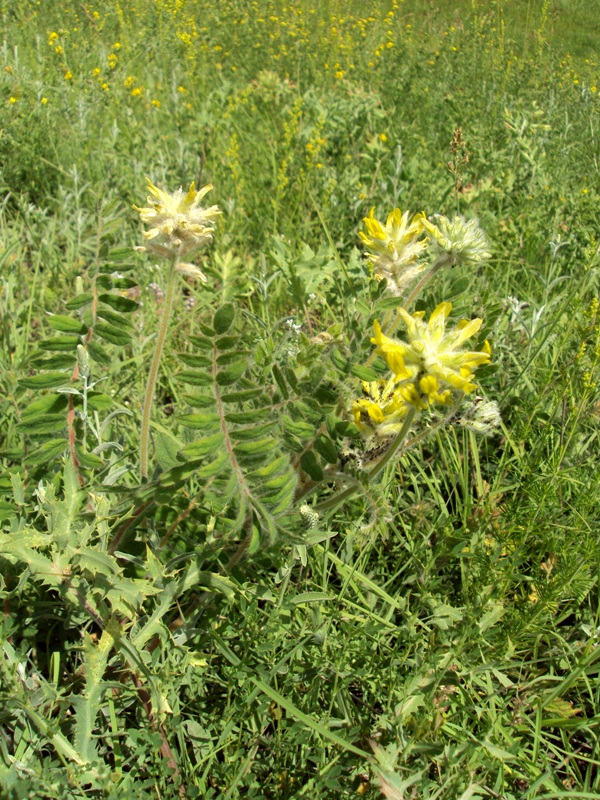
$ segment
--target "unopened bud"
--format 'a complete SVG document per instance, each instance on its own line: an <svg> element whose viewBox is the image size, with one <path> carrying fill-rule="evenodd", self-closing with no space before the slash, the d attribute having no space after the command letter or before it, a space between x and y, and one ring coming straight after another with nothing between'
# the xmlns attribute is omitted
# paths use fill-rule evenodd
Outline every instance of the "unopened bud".
<svg viewBox="0 0 600 800"><path fill-rule="evenodd" d="M306 504L304 504L300 507L299 511L307 528L309 529L313 529L317 527L320 519L320 515L313 508Z"/></svg>
<svg viewBox="0 0 600 800"><path fill-rule="evenodd" d="M79 372L79 374L82 379L86 379L90 377L91 371L90 372L89 357L86 348L81 344L77 346L77 361Z"/></svg>

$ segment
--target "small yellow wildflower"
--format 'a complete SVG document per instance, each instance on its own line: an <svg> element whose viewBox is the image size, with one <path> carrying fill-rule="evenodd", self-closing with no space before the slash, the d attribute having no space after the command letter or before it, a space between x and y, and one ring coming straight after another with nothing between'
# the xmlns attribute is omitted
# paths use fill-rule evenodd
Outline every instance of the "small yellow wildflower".
<svg viewBox="0 0 600 800"><path fill-rule="evenodd" d="M479 366L490 362L491 349L487 340L481 351L465 351L460 349L465 342L480 330L482 319L460 320L454 330L446 331L445 324L452 307L451 302L442 302L433 311L427 323L423 322L424 312L416 312L411 316L403 307L397 310L407 329L408 342L392 339L383 334L378 320L374 324L375 335L371 340L394 374L394 380L406 389L403 396L406 401L419 409L425 401L432 403L447 403L451 401L450 390L456 389L466 393L472 392L476 387L472 380L474 370Z"/></svg>
<svg viewBox="0 0 600 800"><path fill-rule="evenodd" d="M93 77L97 77L99 76L101 72L100 68L94 68L92 71L92 75Z"/></svg>
<svg viewBox="0 0 600 800"><path fill-rule="evenodd" d="M59 38L59 37L58 33L52 31L49 35L48 40L48 44L49 46L53 46L55 41Z"/></svg>
<svg viewBox="0 0 600 800"><path fill-rule="evenodd" d="M55 49L55 54L60 55L64 54L64 50L62 46L58 45Z"/></svg>
<svg viewBox="0 0 600 800"><path fill-rule="evenodd" d="M379 136L380 141L384 143L387 142L387 137L385 133L380 133Z"/></svg>
<svg viewBox="0 0 600 800"><path fill-rule="evenodd" d="M159 109L161 104L159 100L154 99L151 101L151 105Z"/></svg>
<svg viewBox="0 0 600 800"><path fill-rule="evenodd" d="M134 82L134 78L132 76L128 76L125 80L124 83L125 87L129 88Z"/></svg>
<svg viewBox="0 0 600 800"><path fill-rule="evenodd" d="M144 91L144 87L135 87L131 92L131 96L137 97L142 95Z"/></svg>
<svg viewBox="0 0 600 800"><path fill-rule="evenodd" d="M101 88L106 91L109 89L109 84L105 82L104 81L101 85Z"/></svg>
<svg viewBox="0 0 600 800"><path fill-rule="evenodd" d="M17 98L13 96L12 95L9 99L9 101L11 104L15 104L17 102Z"/></svg>
<svg viewBox="0 0 600 800"><path fill-rule="evenodd" d="M40 102L44 105L46 105L48 101L46 97L42 97Z"/></svg>
<svg viewBox="0 0 600 800"><path fill-rule="evenodd" d="M177 90L180 93L186 93L187 90L182 86L180 85Z"/></svg>
<svg viewBox="0 0 600 800"><path fill-rule="evenodd" d="M114 50L118 50L121 49L121 45L122 46L120 42L117 42L113 44L113 48Z"/></svg>
<svg viewBox="0 0 600 800"><path fill-rule="evenodd" d="M69 70L68 69L66 73L65 71L64 78L66 80L71 80L73 79L73 75L71 71Z"/></svg>

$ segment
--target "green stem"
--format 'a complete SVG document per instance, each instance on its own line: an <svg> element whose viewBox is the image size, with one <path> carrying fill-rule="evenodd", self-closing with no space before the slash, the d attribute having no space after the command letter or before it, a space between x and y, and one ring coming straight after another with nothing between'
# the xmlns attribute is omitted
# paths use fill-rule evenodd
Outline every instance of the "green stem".
<svg viewBox="0 0 600 800"><path fill-rule="evenodd" d="M396 454L405 440L411 426L416 413L415 406L410 406L402 427L390 446L386 451L382 457L372 468L368 473L368 477L369 481L373 480L387 465Z"/></svg>
<svg viewBox="0 0 600 800"><path fill-rule="evenodd" d="M369 481L373 480L387 465L397 453L406 438L417 410L412 405L408 411L401 429L381 459L375 464L367 474ZM318 504L314 507L314 511L321 513L333 509L350 497L356 492L360 485L356 484L347 488Z"/></svg>
<svg viewBox="0 0 600 800"><path fill-rule="evenodd" d="M177 256L171 263L168 277L167 290L165 295L163 311L148 379L142 417L140 448L140 465L141 479L145 481L148 477L150 427L150 418L158 372L172 310L173 304L179 259Z"/></svg>
<svg viewBox="0 0 600 800"><path fill-rule="evenodd" d="M445 260L438 258L429 270L425 274L417 284L405 302L404 307L407 308L414 302L424 287L435 274L439 271L442 266L444 266Z"/></svg>

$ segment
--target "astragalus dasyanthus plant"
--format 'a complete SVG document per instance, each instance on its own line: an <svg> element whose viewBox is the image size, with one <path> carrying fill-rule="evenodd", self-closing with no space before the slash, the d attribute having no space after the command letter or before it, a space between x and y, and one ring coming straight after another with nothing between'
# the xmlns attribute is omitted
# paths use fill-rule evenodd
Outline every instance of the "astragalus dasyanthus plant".
<svg viewBox="0 0 600 800"><path fill-rule="evenodd" d="M178 782L181 762L171 721L176 699L165 694L156 653L172 646L181 662L202 661L203 614L212 604L241 590L233 571L268 547L280 549L286 575L298 561L306 564L306 549L339 533L335 515L368 506L372 525L393 513L377 489L385 468L390 479L403 453L445 426L460 424L489 435L501 422L495 401L476 396L477 369L491 362L491 345L480 337L482 319L452 319L452 304L441 299L430 308L414 307L441 269L476 265L489 257L487 242L476 221L391 212L384 226L371 210L361 236L369 265L351 286L367 311L356 311L352 327L336 326L334 333L298 332L291 348L290 327L255 318L242 301L218 303L219 276L192 263L217 234L219 207L200 204L212 186L169 193L148 182L148 205L136 208L145 227L141 250L161 261L166 289L151 358L144 357L145 398L141 409L121 402L119 349L132 346L135 281L125 275L136 266L129 249L99 246L97 260L77 282L77 294L49 322L54 335L38 343L38 354L20 385L36 394L22 410L20 428L25 448L31 440L47 472L25 501L26 487L15 483L15 505L5 514L0 537L0 557L9 565L4 583L40 594L55 606L65 629L77 632L79 646L52 667L67 673L68 694L42 677L42 668L25 667L16 656L4 666L4 682L12 688L15 715L25 717L81 783L94 789L117 785L125 791L133 776L119 772L114 734L119 717L143 714ZM176 337L171 330L175 297L189 278L204 282L205 301L196 310L192 332ZM368 759L365 749L303 715L301 721L341 746ZM139 430L139 455L127 449L120 425ZM289 708L273 686L257 676L256 689ZM17 616L23 595L15 591L6 602ZM55 708L71 710L55 721Z"/></svg>

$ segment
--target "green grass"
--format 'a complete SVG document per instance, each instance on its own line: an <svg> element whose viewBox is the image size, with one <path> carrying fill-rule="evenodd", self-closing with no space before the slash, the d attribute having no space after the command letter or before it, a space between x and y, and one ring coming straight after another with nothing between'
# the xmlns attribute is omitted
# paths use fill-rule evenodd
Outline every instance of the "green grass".
<svg viewBox="0 0 600 800"><path fill-rule="evenodd" d="M154 2L85 4L3 0L0 117L0 586L5 614L0 625L0 795L9 798L337 798L357 796L439 800L600 798L599 602L599 245L597 2L383 3ZM234 303L241 343L214 346L226 365L250 342L254 379L273 396L287 428L279 446L295 454L309 435L298 426L316 403L340 418L361 390L349 367L336 368L332 350L354 367L368 363L373 318L381 314L382 293L365 271L357 232L372 205L381 220L393 208L478 217L494 253L487 265L441 272L418 302L428 313L443 299L453 300L457 317L481 317L494 362L477 373L480 394L501 404L502 432L484 439L453 423L432 433L383 471L381 479L309 529L290 522L290 537L250 542L251 555L240 558L245 531L218 501L224 486L189 472L173 477L177 451L198 437L176 420L201 387L182 384L178 373L207 358L206 327L218 305ZM138 486L138 429L167 270L151 256L130 251L142 238L134 205L144 205L145 175L171 191L200 177L224 213L202 263L209 285L186 281L176 302L154 410L155 483ZM77 317L67 302L97 285L116 302L114 332L91 361L101 442L75 422L83 494L67 454L69 397L30 382L44 369L73 370L75 355L53 315ZM447 168L453 131L460 126L470 155L459 194ZM98 643L107 624L123 624L122 639L103 663ZM60 541L51 570L32 540L50 531Z"/></svg>

